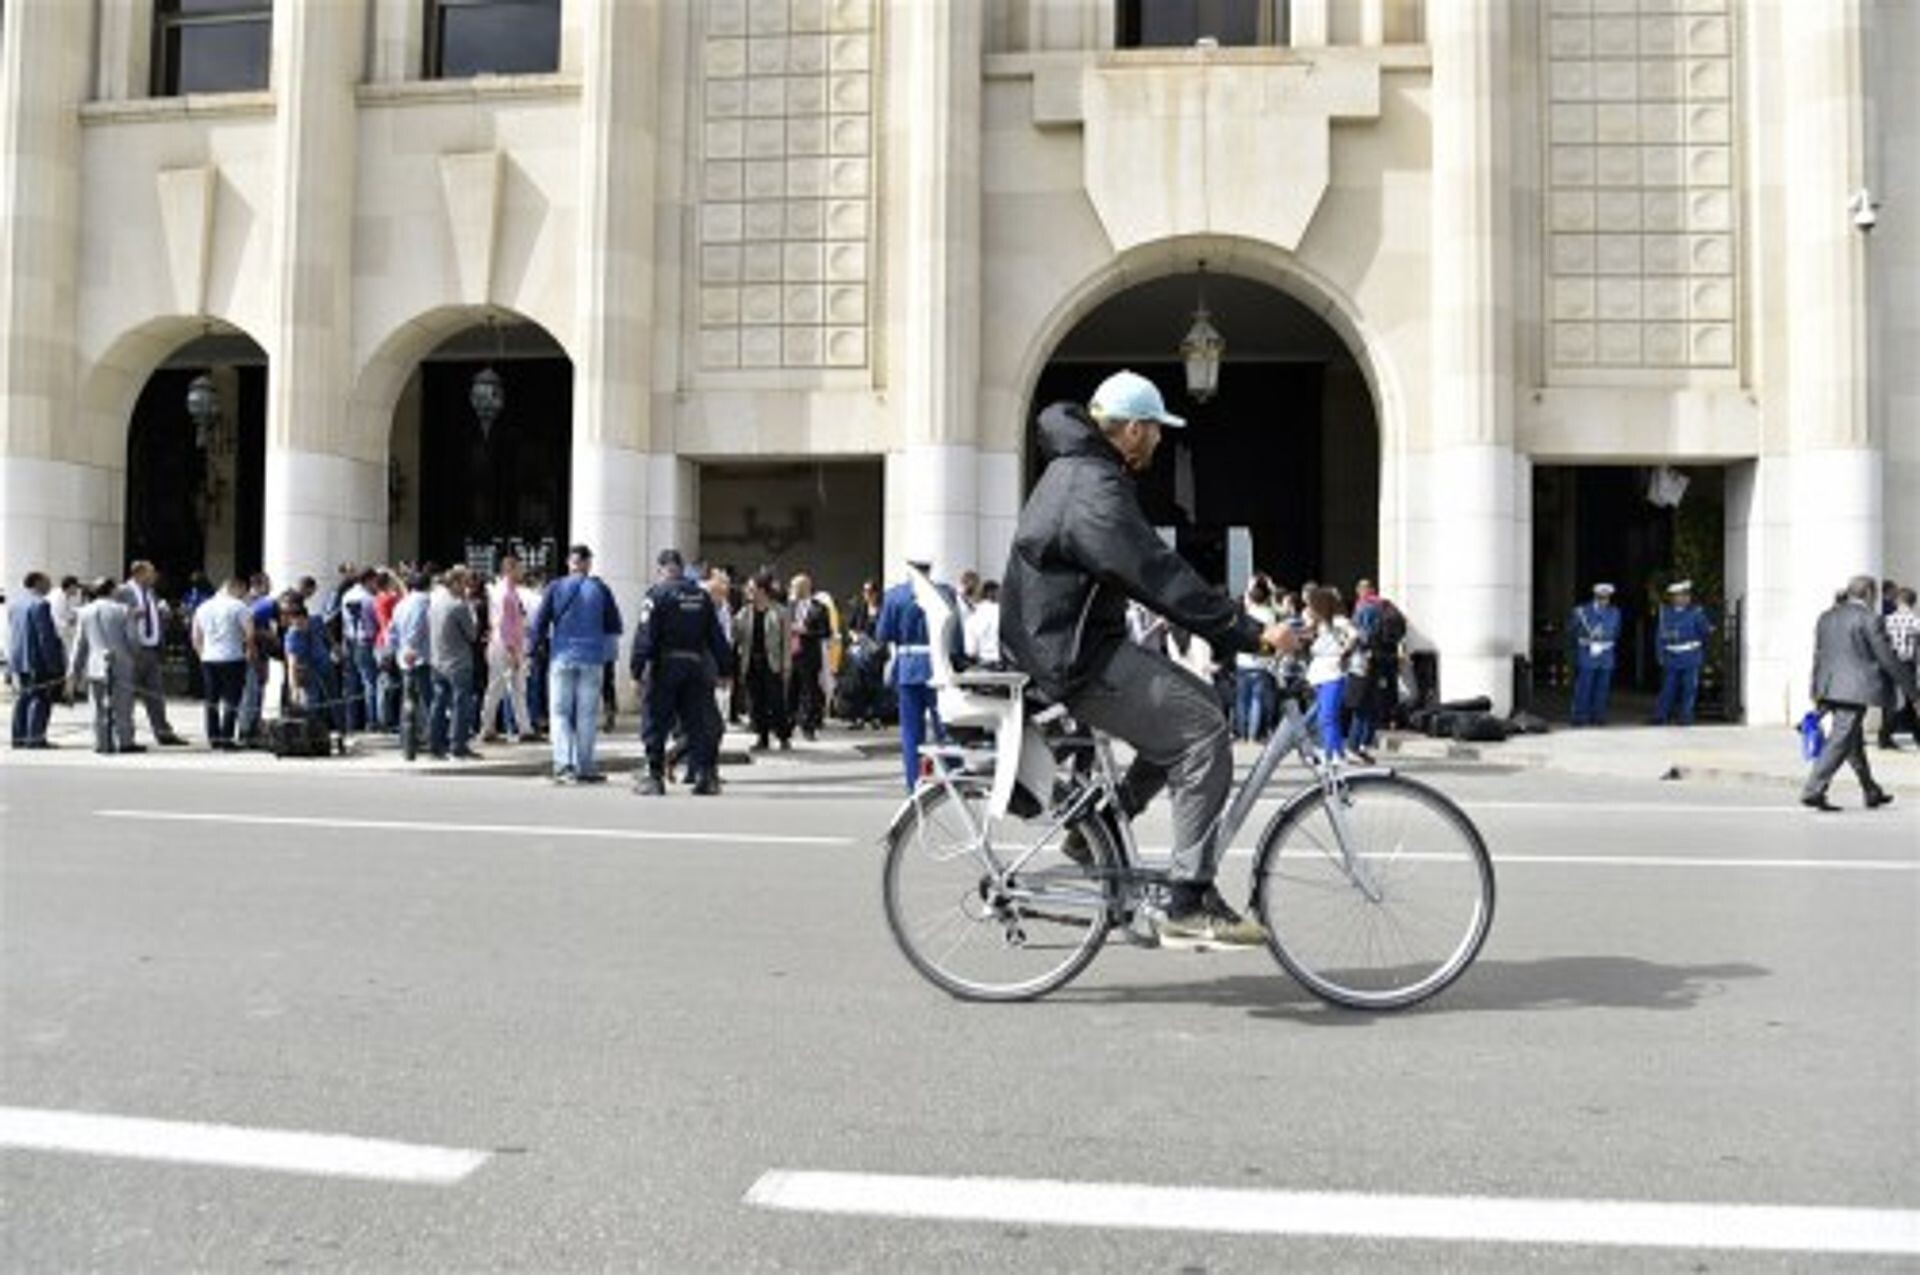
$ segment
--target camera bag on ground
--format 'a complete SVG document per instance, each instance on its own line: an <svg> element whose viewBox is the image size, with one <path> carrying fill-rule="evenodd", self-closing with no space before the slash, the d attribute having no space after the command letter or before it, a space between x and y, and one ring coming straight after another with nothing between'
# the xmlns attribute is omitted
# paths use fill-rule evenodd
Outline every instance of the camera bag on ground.
<svg viewBox="0 0 1920 1275"><path fill-rule="evenodd" d="M322 758L330 756L334 751L331 729L322 717L291 715L267 723L268 746L276 758Z"/></svg>
<svg viewBox="0 0 1920 1275"><path fill-rule="evenodd" d="M1453 724L1452 737L1463 741L1478 742L1504 742L1514 730L1511 724L1504 719L1485 712L1464 712L1456 715Z"/></svg>

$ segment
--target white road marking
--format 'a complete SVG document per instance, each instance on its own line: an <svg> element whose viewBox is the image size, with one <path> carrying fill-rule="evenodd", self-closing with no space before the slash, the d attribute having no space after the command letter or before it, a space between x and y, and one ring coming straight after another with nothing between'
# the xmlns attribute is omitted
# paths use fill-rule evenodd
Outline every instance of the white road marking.
<svg viewBox="0 0 1920 1275"><path fill-rule="evenodd" d="M1763 869L1817 871L1920 872L1920 861L1884 859L1831 859L1700 857L1685 856L1546 854L1508 853L1494 847L1490 852L1496 870L1510 865L1562 865L1584 867ZM1460 861L1461 855L1407 850L1392 857L1411 862ZM1141 859L1146 866L1165 866L1170 860L1170 845L1141 847ZM1284 861L1320 858L1321 851L1300 849L1282 852ZM1231 848L1224 858L1246 860L1254 857L1255 849L1248 847Z"/></svg>
<svg viewBox="0 0 1920 1275"><path fill-rule="evenodd" d="M428 833L507 835L535 837L576 838L641 841L740 843L784 845L850 846L856 839L846 837L612 828L584 826L488 824L240 814L236 813L111 809L93 811L96 817L119 820L201 822L257 826L309 827L342 830L386 830Z"/></svg>
<svg viewBox="0 0 1920 1275"><path fill-rule="evenodd" d="M0 1107L0 1148L91 1155L186 1164L431 1185L452 1185L466 1178L491 1157L487 1152L318 1133L258 1129L42 1109Z"/></svg>
<svg viewBox="0 0 1920 1275"><path fill-rule="evenodd" d="M1264 1235L1821 1253L1920 1255L1920 1211L1727 1204L1382 1195L1355 1193L1238 1190L995 1178L962 1178L777 1170L764 1174L744 1196L748 1205L783 1211L877 1217Z"/></svg>

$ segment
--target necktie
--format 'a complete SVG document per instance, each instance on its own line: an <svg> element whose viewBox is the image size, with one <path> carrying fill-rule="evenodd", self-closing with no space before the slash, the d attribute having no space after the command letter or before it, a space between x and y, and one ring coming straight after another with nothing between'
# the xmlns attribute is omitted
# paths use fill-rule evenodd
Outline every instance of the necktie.
<svg viewBox="0 0 1920 1275"><path fill-rule="evenodd" d="M157 615L150 592L141 587L138 591L142 607L143 641L148 645L155 645L157 641Z"/></svg>

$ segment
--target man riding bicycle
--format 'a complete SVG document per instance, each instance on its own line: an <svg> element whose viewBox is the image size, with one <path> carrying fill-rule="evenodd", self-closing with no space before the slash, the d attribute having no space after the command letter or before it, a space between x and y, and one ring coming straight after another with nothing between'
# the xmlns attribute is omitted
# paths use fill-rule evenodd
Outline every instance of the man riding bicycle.
<svg viewBox="0 0 1920 1275"><path fill-rule="evenodd" d="M1230 908L1212 885L1222 851L1213 833L1232 781L1231 735L1215 692L1165 656L1128 641L1125 614L1130 598L1205 639L1218 651L1291 652L1296 639L1284 623L1263 628L1222 591L1208 585L1148 523L1130 475L1148 469L1164 428L1183 428L1186 420L1167 412L1160 392L1148 378L1124 370L1102 381L1086 409L1066 402L1046 408L1039 420L1040 443L1048 462L1019 519L1001 590L1001 639L1004 653L1051 699L1063 703L1077 721L1132 744L1136 755L1120 789L1126 815L1137 815L1164 784L1171 789L1174 838L1168 906L1155 925L1162 944L1175 947L1253 946L1265 941L1261 927Z"/></svg>

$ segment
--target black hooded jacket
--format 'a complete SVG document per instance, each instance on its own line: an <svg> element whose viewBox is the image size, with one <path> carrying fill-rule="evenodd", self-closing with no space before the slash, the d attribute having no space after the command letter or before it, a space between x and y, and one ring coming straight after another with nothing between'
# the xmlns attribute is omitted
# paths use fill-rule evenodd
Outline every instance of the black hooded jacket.
<svg viewBox="0 0 1920 1275"><path fill-rule="evenodd" d="M1078 404L1062 403L1045 409L1038 422L1040 444L1049 461L1021 514L1002 583L1000 629L1003 650L1050 698L1063 699L1077 692L1116 646L1127 640L1125 609L1130 597L1224 651L1256 650L1262 627L1221 590L1210 586L1159 537L1141 509L1135 485L1119 454Z"/></svg>

